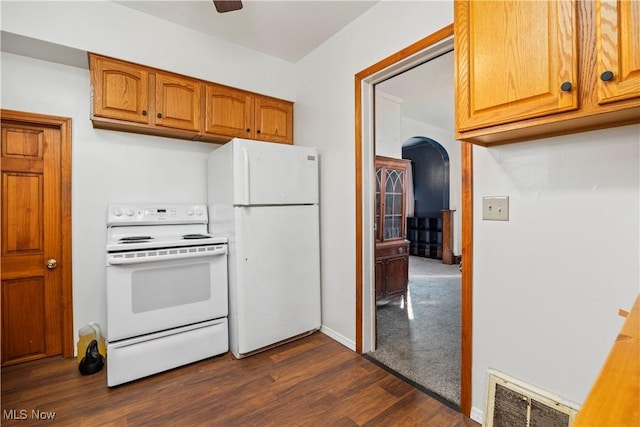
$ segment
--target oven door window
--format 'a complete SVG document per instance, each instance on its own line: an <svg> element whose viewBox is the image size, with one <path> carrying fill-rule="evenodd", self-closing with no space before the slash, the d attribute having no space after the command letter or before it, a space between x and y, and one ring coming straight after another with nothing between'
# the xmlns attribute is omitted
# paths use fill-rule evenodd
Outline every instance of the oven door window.
<svg viewBox="0 0 640 427"><path fill-rule="evenodd" d="M134 271L131 276L132 296L132 313L141 313L154 310L160 310L170 307L210 300L211 294L211 288L208 282L210 275L210 264L206 263L187 265Z"/></svg>
<svg viewBox="0 0 640 427"><path fill-rule="evenodd" d="M226 316L228 312L227 305L227 256L219 255L175 260L117 265L108 265L107 270L107 338L111 342Z"/></svg>

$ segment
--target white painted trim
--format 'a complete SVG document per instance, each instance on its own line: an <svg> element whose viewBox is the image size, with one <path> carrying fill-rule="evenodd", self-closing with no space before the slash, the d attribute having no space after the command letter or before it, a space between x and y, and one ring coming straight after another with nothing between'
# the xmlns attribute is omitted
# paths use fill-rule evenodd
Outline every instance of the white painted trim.
<svg viewBox="0 0 640 427"><path fill-rule="evenodd" d="M475 407L471 408L470 418L475 421L483 425L484 421L484 415L483 411Z"/></svg>
<svg viewBox="0 0 640 427"><path fill-rule="evenodd" d="M393 95L387 93L377 88L376 92L376 96L379 96L388 100L394 102L398 104L402 104L404 101L403 99Z"/></svg>
<svg viewBox="0 0 640 427"><path fill-rule="evenodd" d="M374 107L375 92L374 85L363 81L361 90L362 96L361 104L362 112L362 141L361 162L363 195L362 200L362 242L363 246L362 269L362 312L362 354L375 350L376 335L375 324L376 315L375 292L375 235L374 231L375 197L371 197L375 192L375 164L374 135L375 116Z"/></svg>
<svg viewBox="0 0 640 427"><path fill-rule="evenodd" d="M346 347L355 352L356 347L355 342L338 333L334 330L323 325L320 327L320 332L328 336Z"/></svg>

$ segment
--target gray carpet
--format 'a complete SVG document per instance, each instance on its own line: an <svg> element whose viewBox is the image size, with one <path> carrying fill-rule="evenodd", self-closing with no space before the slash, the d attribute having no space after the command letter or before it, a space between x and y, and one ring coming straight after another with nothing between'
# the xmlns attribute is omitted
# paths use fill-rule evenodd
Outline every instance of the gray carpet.
<svg viewBox="0 0 640 427"><path fill-rule="evenodd" d="M396 298L377 309L378 339L376 351L367 355L410 380L456 405L460 404L460 353L461 317L460 298L461 282L459 274L430 276L410 276L407 304L400 298ZM457 270L459 266L447 266Z"/></svg>

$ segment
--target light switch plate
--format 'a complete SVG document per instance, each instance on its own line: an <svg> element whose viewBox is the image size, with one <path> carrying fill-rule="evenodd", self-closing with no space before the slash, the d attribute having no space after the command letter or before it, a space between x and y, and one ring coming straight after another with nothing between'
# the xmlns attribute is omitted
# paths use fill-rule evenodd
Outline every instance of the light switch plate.
<svg viewBox="0 0 640 427"><path fill-rule="evenodd" d="M484 196L483 199L483 220L488 220L509 221L509 196Z"/></svg>

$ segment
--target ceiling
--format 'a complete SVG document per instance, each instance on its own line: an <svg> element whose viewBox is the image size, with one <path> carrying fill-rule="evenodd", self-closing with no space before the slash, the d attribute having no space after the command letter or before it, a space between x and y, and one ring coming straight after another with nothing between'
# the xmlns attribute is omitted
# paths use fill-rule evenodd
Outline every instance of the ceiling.
<svg viewBox="0 0 640 427"><path fill-rule="evenodd" d="M283 0L277 1L253 0L244 0L242 10L223 13L217 13L212 0L164 1L147 1L127 0L115 2L123 6L202 32L293 63L297 62L378 2L376 1L308 1Z"/></svg>
<svg viewBox="0 0 640 427"><path fill-rule="evenodd" d="M403 116L450 132L454 131L454 56L452 50L451 52L430 60L412 69L376 85L376 89L392 95L403 100L402 105Z"/></svg>
<svg viewBox="0 0 640 427"><path fill-rule="evenodd" d="M162 1L113 0L118 4L266 54L294 63L299 61L377 3L377 1L311 1L281 0L277 1L255 0L243 0L243 9L220 14L216 11L212 0ZM448 54L415 68L378 85L379 89L402 100L403 116L450 131L454 130L453 99L453 54Z"/></svg>

